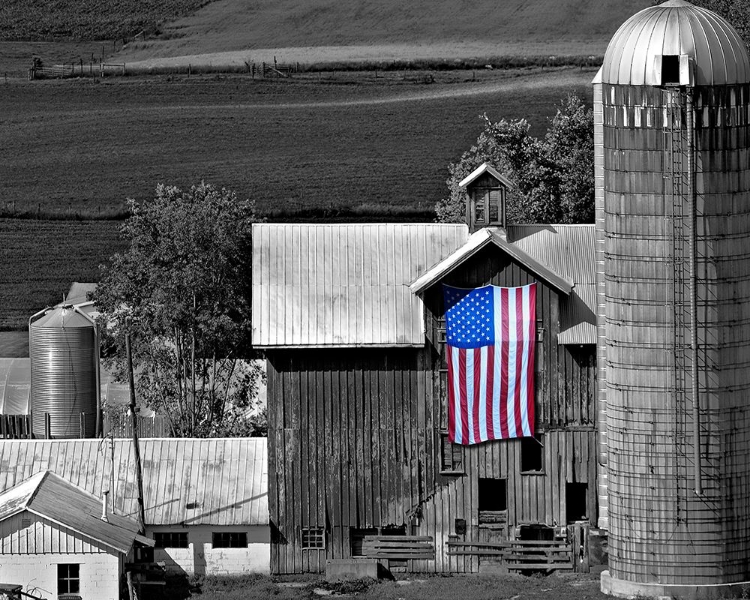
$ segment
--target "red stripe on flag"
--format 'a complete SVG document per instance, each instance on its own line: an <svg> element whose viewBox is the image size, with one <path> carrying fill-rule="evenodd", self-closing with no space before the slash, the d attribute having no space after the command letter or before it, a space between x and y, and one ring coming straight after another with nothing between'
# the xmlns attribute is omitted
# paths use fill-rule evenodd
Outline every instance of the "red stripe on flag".
<svg viewBox="0 0 750 600"><path fill-rule="evenodd" d="M450 443L455 443L455 396L454 377L457 375L454 373L452 357L454 350L452 347L446 344L446 348L448 368L448 375L447 379L448 391L448 435Z"/></svg>
<svg viewBox="0 0 750 600"><path fill-rule="evenodd" d="M474 443L481 441L480 426L480 386L482 377L481 348L472 349L474 362L473 375L473 404L472 408L473 424L473 438L469 440Z"/></svg>
<svg viewBox="0 0 750 600"><path fill-rule="evenodd" d="M486 410L485 414L487 427L486 426L488 439L495 439L494 424L494 418L495 410L497 410L496 399L493 394L494 384L494 363L495 349L494 345L487 346L487 372L486 403Z"/></svg>
<svg viewBox="0 0 750 600"><path fill-rule="evenodd" d="M527 375L528 420L530 432L532 436L535 434L535 357L536 332L536 320L535 316L536 310L536 284L532 284L529 289L529 328L528 332L529 348L529 355Z"/></svg>
<svg viewBox="0 0 750 600"><path fill-rule="evenodd" d="M501 437L505 439L509 437L507 405L508 383L509 333L508 310L508 289L503 287L500 291L501 298L502 320L501 328L502 332L501 355L500 371L501 371L500 395L499 399L500 407Z"/></svg>
<svg viewBox="0 0 750 600"><path fill-rule="evenodd" d="M459 385L460 389L460 397L461 421L460 425L461 429L461 444L467 444L469 435L468 422L468 407L467 386L466 349L459 349L459 362L460 381Z"/></svg>

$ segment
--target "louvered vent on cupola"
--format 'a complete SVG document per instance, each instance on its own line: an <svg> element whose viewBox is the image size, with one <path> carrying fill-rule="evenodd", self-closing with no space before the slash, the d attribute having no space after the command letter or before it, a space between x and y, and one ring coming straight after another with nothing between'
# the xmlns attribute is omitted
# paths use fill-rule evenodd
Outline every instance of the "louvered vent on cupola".
<svg viewBox="0 0 750 600"><path fill-rule="evenodd" d="M466 221L472 233L484 227L493 226L506 227L506 199L508 191L513 185L510 181L487 163L484 163L459 183L459 187L465 190L467 194L466 203Z"/></svg>

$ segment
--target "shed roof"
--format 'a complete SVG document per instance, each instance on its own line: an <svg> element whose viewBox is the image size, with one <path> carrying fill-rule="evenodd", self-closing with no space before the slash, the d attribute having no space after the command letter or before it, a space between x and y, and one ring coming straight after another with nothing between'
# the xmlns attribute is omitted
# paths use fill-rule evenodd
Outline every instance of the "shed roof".
<svg viewBox="0 0 750 600"><path fill-rule="evenodd" d="M110 514L105 522L101 518L103 501L50 471L43 471L0 493L0 521L22 512L27 511L96 541L122 553L127 553L138 535L138 525L135 519Z"/></svg>
<svg viewBox="0 0 750 600"><path fill-rule="evenodd" d="M416 277L464 244L469 235L466 225L440 224L255 224L253 228L253 344L258 347L422 346L424 342L423 303L410 292L409 285Z"/></svg>
<svg viewBox="0 0 750 600"><path fill-rule="evenodd" d="M265 438L214 438L210 439L140 439L144 486L145 521L149 525L268 525L267 443ZM8 490L34 474L51 471L98 498L104 490L111 490L116 514L133 517L137 514L136 486L132 440L114 440L114 452L109 440L88 439L84 440L4 440L0 445L0 490ZM115 479L113 487L111 480L113 472Z"/></svg>

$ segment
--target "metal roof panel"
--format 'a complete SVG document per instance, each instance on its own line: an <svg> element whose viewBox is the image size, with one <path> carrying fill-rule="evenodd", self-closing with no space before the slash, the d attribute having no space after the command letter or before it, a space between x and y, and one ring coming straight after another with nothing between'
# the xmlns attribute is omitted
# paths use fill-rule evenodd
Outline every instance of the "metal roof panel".
<svg viewBox="0 0 750 600"><path fill-rule="evenodd" d="M258 347L418 346L424 345L422 301L409 293L409 284L424 271L461 246L469 236L466 225L444 224L254 224L253 229L253 344Z"/></svg>
<svg viewBox="0 0 750 600"><path fill-rule="evenodd" d="M146 523L152 525L166 525L182 523L216 525L268 525L267 438L221 438L217 439L141 439L140 444L143 470ZM114 484L114 500L117 514L132 517L138 513L132 440L114 439L114 454L107 440L87 439L83 440L4 440L0 447L0 491L8 489L37 473L49 470L98 498ZM239 463L253 463L252 472L240 472Z"/></svg>

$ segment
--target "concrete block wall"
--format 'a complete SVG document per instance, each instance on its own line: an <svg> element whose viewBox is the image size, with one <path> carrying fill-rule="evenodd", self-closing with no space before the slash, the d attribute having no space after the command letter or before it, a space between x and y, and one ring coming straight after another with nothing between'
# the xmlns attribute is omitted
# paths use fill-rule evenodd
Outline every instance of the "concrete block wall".
<svg viewBox="0 0 750 600"><path fill-rule="evenodd" d="M218 526L201 525L182 527L148 527L147 535L153 538L156 532L188 531L188 548L154 548L154 561L166 563L168 569L193 575L227 575L249 573L270 574L270 528L266 526ZM247 548L213 548L212 537L213 532L246 532L248 544Z"/></svg>
<svg viewBox="0 0 750 600"><path fill-rule="evenodd" d="M0 582L22 585L25 592L47 598L57 598L57 583L58 563L80 564L80 595L83 600L119 600L119 582L121 562L116 554L100 554L52 554L4 555L0 564Z"/></svg>

